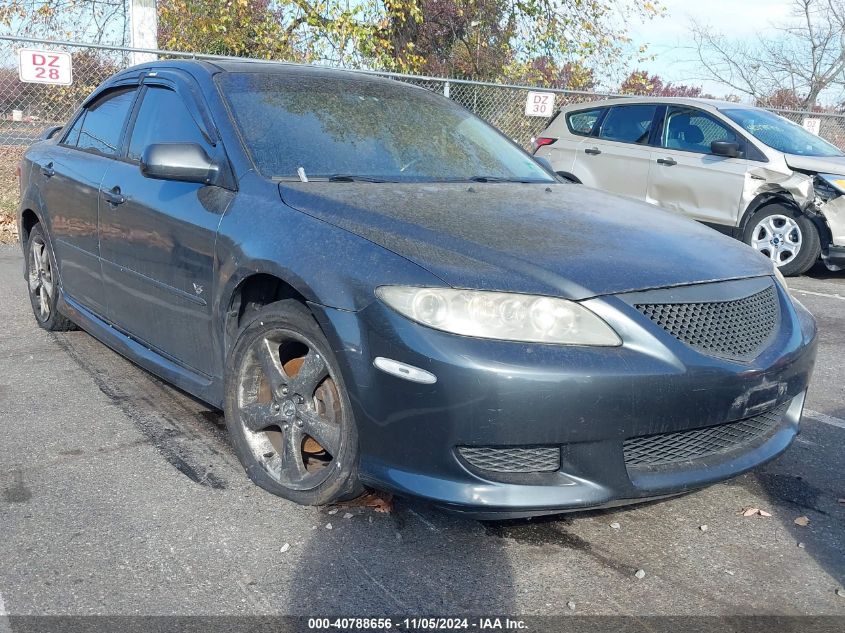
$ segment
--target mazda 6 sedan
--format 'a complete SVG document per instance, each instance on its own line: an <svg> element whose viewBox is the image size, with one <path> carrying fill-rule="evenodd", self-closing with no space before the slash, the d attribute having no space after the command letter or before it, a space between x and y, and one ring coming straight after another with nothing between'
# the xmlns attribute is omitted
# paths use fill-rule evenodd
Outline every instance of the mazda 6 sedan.
<svg viewBox="0 0 845 633"><path fill-rule="evenodd" d="M425 498L442 507L480 518L523 516L627 503L686 492L744 472L784 452L797 433L815 354L816 327L810 314L789 295L770 258L699 224L645 204L563 182L493 128L442 96L397 81L356 73L284 64L172 61L135 66L112 77L89 97L69 123L29 148L21 165L20 237L27 257L25 274L36 320L47 331L79 326L134 362L225 412L231 442L250 479L270 492L304 504L324 504L359 495L365 486Z"/></svg>

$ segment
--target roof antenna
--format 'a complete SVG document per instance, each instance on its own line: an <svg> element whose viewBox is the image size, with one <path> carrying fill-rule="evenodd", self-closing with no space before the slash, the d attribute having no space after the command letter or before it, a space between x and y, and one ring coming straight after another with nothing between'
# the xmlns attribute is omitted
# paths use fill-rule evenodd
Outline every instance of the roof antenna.
<svg viewBox="0 0 845 633"><path fill-rule="evenodd" d="M309 182L309 181L305 172L304 168L300 166L300 167L297 168L297 173L300 180L300 182L305 183Z"/></svg>

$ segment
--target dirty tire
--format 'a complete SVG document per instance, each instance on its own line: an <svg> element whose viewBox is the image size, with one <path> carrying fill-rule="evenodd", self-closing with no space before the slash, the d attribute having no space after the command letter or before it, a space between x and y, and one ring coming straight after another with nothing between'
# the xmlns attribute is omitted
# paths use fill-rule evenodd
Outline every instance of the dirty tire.
<svg viewBox="0 0 845 633"><path fill-rule="evenodd" d="M759 251L758 242L754 238L766 237L766 231L765 226L767 221L782 218L777 222L783 222L783 218L791 220L800 232L801 240L800 248L790 260L779 265L780 272L785 276L793 276L802 274L811 268L820 257L821 245L818 230L812 221L794 208L786 205L773 204L762 207L747 222L743 237L744 242Z"/></svg>
<svg viewBox="0 0 845 633"><path fill-rule="evenodd" d="M76 329L76 325L65 316L58 311L57 302L59 291L59 281L58 268L52 246L48 236L40 223L32 227L26 247L26 278L28 286L28 292L34 315L39 326L48 331L68 331Z"/></svg>
<svg viewBox="0 0 845 633"><path fill-rule="evenodd" d="M322 505L354 497L364 491L358 480L358 436L349 400L337 363L326 338L308 309L297 300L284 300L266 306L255 312L241 328L227 360L225 414L226 424L236 453L251 480L269 492L304 505Z"/></svg>

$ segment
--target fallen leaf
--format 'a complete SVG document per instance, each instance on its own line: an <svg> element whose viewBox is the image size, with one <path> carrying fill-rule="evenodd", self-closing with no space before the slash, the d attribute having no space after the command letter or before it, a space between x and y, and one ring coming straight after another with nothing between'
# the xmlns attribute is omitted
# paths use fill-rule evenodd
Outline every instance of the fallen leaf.
<svg viewBox="0 0 845 633"><path fill-rule="evenodd" d="M806 516L799 516L801 517L797 517L794 521L795 524L803 527L808 525L810 523L810 519Z"/></svg>
<svg viewBox="0 0 845 633"><path fill-rule="evenodd" d="M742 512L743 517L748 517L756 515L761 511L757 508L748 508Z"/></svg>
<svg viewBox="0 0 845 633"><path fill-rule="evenodd" d="M377 491L370 491L354 499L336 504L341 507L366 507L382 513L391 513L393 508L393 496L389 493Z"/></svg>
<svg viewBox="0 0 845 633"><path fill-rule="evenodd" d="M766 511L762 510L760 510L759 513L760 516L765 517L771 517L772 515L772 514Z"/></svg>
<svg viewBox="0 0 845 633"><path fill-rule="evenodd" d="M348 512L343 515L344 520L345 519L349 519L353 518L354 514Z"/></svg>

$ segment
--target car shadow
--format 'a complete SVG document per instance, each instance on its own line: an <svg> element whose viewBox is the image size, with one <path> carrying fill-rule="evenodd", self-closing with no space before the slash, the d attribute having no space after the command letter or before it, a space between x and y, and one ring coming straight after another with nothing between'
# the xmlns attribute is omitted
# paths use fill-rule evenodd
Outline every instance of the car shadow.
<svg viewBox="0 0 845 633"><path fill-rule="evenodd" d="M297 568L288 594L293 602L285 607L288 613L312 616L348 616L447 615L484 616L516 612L512 570L501 539L485 538L484 524L443 513L425 504L397 498L389 515L368 508L336 506L318 510L319 523L312 531L311 539L299 549Z"/></svg>

